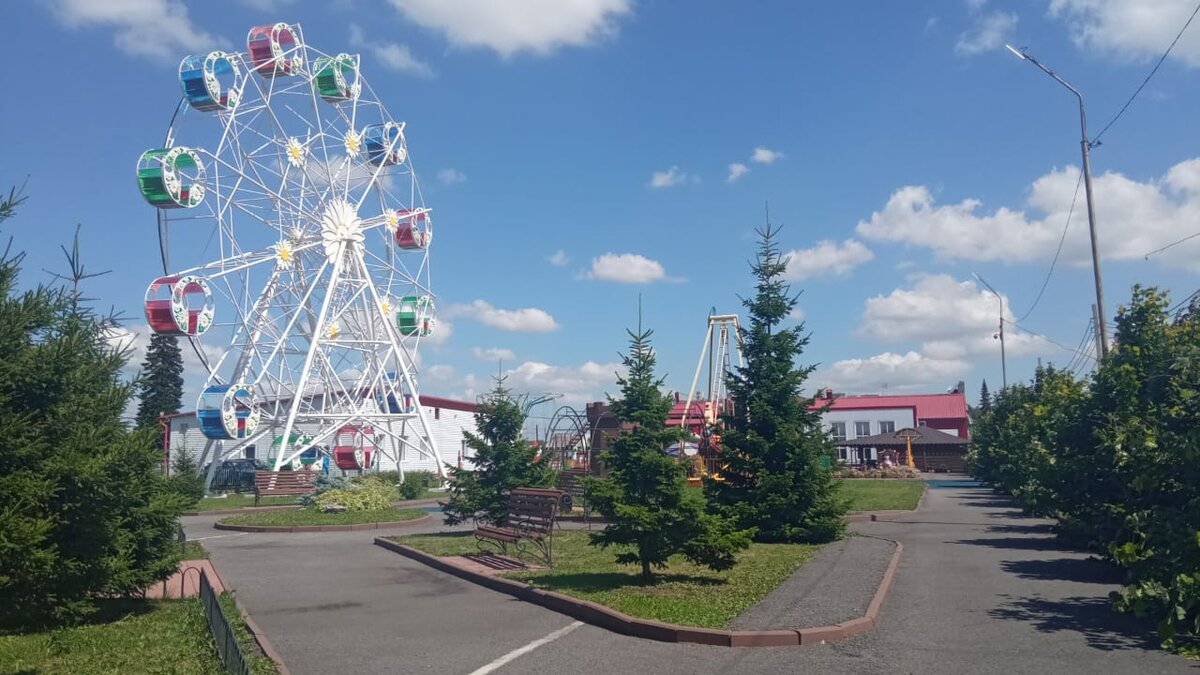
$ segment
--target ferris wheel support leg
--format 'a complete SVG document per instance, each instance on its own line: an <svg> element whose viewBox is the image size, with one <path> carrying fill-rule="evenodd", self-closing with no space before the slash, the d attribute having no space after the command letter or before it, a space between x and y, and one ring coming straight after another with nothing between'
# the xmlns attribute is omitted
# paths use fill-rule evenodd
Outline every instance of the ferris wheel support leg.
<svg viewBox="0 0 1200 675"><path fill-rule="evenodd" d="M281 444L273 470L278 472L290 448L290 439L300 407L303 403L304 391L307 386L314 358L319 349L320 338L315 330L308 350L299 381L292 397L291 405L284 428ZM316 324L319 327L324 325L341 273L344 258L346 254L345 244L341 243L338 248L326 295L323 300Z"/></svg>
<svg viewBox="0 0 1200 675"><path fill-rule="evenodd" d="M705 357L709 349L712 336L712 323L710 321L703 341L694 376L689 388L680 427L682 437L686 432L688 419L690 415L695 389L704 363ZM682 444L680 454L682 457Z"/></svg>
<svg viewBox="0 0 1200 675"><path fill-rule="evenodd" d="M398 371L413 396L413 403L420 425L421 437L435 460L438 476L445 480L445 468L436 445L421 402L419 392L408 368L407 352L402 348L396 328L383 313L379 297L373 286L367 285L374 304L383 317L392 350L399 364ZM363 273L367 273L365 263L360 256L357 260Z"/></svg>
<svg viewBox="0 0 1200 675"><path fill-rule="evenodd" d="M210 439L206 441L204 448L201 453L198 462L199 466L203 469L206 460L210 459L209 455L211 450L215 447L216 441ZM209 469L206 473L204 483L204 491L208 494L218 463L213 456Z"/></svg>

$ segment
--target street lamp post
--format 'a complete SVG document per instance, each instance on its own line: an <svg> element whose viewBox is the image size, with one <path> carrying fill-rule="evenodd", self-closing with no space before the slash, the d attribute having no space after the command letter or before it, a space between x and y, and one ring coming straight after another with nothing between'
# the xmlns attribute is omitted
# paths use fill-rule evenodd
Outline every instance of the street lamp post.
<svg viewBox="0 0 1200 675"><path fill-rule="evenodd" d="M998 335L1001 348L1002 372L1002 390L1007 388L1005 344L1004 337L1004 304L1003 297L996 291L980 276L973 272L972 275L979 281L992 293L996 296L1000 304L999 325L999 331Z"/></svg>
<svg viewBox="0 0 1200 675"><path fill-rule="evenodd" d="M1098 314L1098 331L1100 342L1100 359L1106 358L1108 349L1107 329L1104 318L1104 305L1102 278L1097 238L1090 164L1090 150L1092 143L1087 139L1084 100L1081 93L1052 70L1038 61L1024 50L1019 51L1006 43L1006 48L1020 59L1030 62L1070 91L1077 97L1079 104L1081 127L1081 136L1082 168L1085 186L1095 287L1096 303Z"/></svg>

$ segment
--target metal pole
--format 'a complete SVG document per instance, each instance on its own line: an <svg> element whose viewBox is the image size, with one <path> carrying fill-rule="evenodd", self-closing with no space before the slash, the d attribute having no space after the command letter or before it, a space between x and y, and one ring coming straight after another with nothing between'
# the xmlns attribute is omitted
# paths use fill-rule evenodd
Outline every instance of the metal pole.
<svg viewBox="0 0 1200 675"><path fill-rule="evenodd" d="M1010 45L1006 45L1010 52L1022 59L1030 62L1074 94L1077 98L1079 103L1081 127L1081 147L1084 177L1089 223L1089 229L1094 276L1096 300L1097 332L1100 344L1099 360L1103 360L1107 355L1108 348L1107 331L1104 314L1104 304L1102 278L1096 230L1094 205L1090 166L1090 152L1091 142L1087 139L1085 106L1082 94L1048 67L1038 61L1024 50L1018 51Z"/></svg>
<svg viewBox="0 0 1200 675"><path fill-rule="evenodd" d="M998 335L1001 347L1002 371L1002 390L1007 388L1006 363L1006 359L1004 335L1004 304L1003 297L993 288L981 276L976 273L972 272L973 276L987 288L990 292L996 296L1000 304L999 325L999 331Z"/></svg>

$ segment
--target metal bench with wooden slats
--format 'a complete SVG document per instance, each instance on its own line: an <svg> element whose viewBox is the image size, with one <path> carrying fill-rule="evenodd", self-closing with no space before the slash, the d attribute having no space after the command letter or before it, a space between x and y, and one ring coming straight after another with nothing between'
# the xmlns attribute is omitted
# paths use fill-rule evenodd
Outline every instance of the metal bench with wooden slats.
<svg viewBox="0 0 1200 675"><path fill-rule="evenodd" d="M508 510L503 524L491 524L477 525L474 534L477 540L477 546L481 552L487 552L486 546L496 547L502 555L507 555L509 544L513 545L518 559L531 547L537 551L548 566L552 566L552 536L558 504L563 492L557 489L524 487L514 489L510 494Z"/></svg>
<svg viewBox="0 0 1200 675"><path fill-rule="evenodd" d="M301 495L310 493L315 490L315 472L311 471L255 471L254 478L255 507L262 496L277 495Z"/></svg>

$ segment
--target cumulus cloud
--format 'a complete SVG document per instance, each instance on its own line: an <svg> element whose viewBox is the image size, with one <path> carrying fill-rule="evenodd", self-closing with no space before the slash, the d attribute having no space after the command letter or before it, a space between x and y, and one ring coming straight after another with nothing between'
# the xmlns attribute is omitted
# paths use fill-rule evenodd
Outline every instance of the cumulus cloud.
<svg viewBox="0 0 1200 675"><path fill-rule="evenodd" d="M972 56L997 49L1010 40L1016 29L1018 18L1016 14L998 11L987 14L982 14L973 18L971 28L961 33L955 46L955 52L961 56Z"/></svg>
<svg viewBox="0 0 1200 675"><path fill-rule="evenodd" d="M350 24L350 44L357 48L368 50L380 62L389 69L428 78L433 76L433 72L430 66L414 56L408 46L400 43L381 41L369 41L365 38L362 28L355 24Z"/></svg>
<svg viewBox="0 0 1200 675"><path fill-rule="evenodd" d="M1190 0L1158 0L1151 2L1140 0L1051 0L1049 11L1051 17L1062 21L1067 27L1075 44L1082 49L1105 52L1125 59L1140 60L1156 57L1170 44L1183 24L1195 9L1195 3ZM1193 67L1200 67L1200 32L1193 28L1184 33L1169 58Z"/></svg>
<svg viewBox="0 0 1200 675"><path fill-rule="evenodd" d="M728 165L729 172L727 177L726 182L734 182L751 170L746 164L735 162Z"/></svg>
<svg viewBox="0 0 1200 675"><path fill-rule="evenodd" d="M664 279L666 275L663 265L657 261L650 259L638 254L626 253L619 254L613 253L606 253L593 259L588 278L627 283L645 283Z"/></svg>
<svg viewBox="0 0 1200 675"><path fill-rule="evenodd" d="M559 325L549 313L539 308L523 308L512 310L495 308L485 301L478 299L469 304L452 305L446 312L451 317L462 316L470 318L497 329L516 332L551 332L559 329Z"/></svg>
<svg viewBox="0 0 1200 675"><path fill-rule="evenodd" d="M548 258L548 260L553 266L562 267L566 266L570 262L570 258L567 255L564 250L560 249Z"/></svg>
<svg viewBox="0 0 1200 675"><path fill-rule="evenodd" d="M647 185L652 188L663 188L676 186L691 182L696 183L700 182L699 177L681 171L677 165L673 165L667 171L657 171L653 172L650 180Z"/></svg>
<svg viewBox="0 0 1200 675"><path fill-rule="evenodd" d="M465 174L453 168L448 168L438 171L437 176L438 180L447 185L464 182L468 179Z"/></svg>
<svg viewBox="0 0 1200 675"><path fill-rule="evenodd" d="M826 275L844 276L857 266L874 258L874 253L862 243L854 239L847 239L840 244L829 240L820 241L813 248L789 250L784 256L788 261L785 278L799 280Z"/></svg>
<svg viewBox="0 0 1200 675"><path fill-rule="evenodd" d="M498 361L511 361L515 360L515 351L505 348L488 348L472 347L472 354L480 360L493 362Z"/></svg>
<svg viewBox="0 0 1200 675"><path fill-rule="evenodd" d="M877 241L898 242L930 248L941 259L1017 262L1048 260L1056 250L1078 181L1079 170L1073 166L1046 174L1033 182L1027 204L1045 217L1039 218L1002 206L991 212L980 212L981 201L968 198L956 204L936 204L932 193L926 186L907 186L894 191L882 210L859 222L855 231L862 237ZM1101 254L1107 259L1124 260L1141 259L1148 253L1195 232L1200 221L1200 157L1177 163L1163 177L1141 182L1111 171L1093 179ZM1091 258L1086 222L1086 208L1081 190L1062 254L1067 261L1086 265ZM1200 270L1200 238L1174 247L1153 259L1168 265Z"/></svg>
<svg viewBox="0 0 1200 675"><path fill-rule="evenodd" d="M71 28L98 26L106 26L115 29L114 41L118 48L132 55L173 59L170 63L177 63L181 53L206 53L214 48L230 48L230 42L214 36L194 26L190 18L185 4L176 0L122 0L118 2L98 2L94 0L51 0L50 6L60 22Z"/></svg>
<svg viewBox="0 0 1200 675"><path fill-rule="evenodd" d="M877 295L867 300L858 331L865 337L887 342L920 341L920 354L928 359L957 360L996 353L999 346L994 337L999 328L1000 312L999 302L993 294L976 286L975 281L960 281L948 275L940 274L920 277L911 288L893 290L889 295ZM1006 348L1010 356L1046 352L1051 346L1045 339L1010 327L1006 332ZM1007 299L1004 295L1004 321L1013 325L1014 315Z"/></svg>
<svg viewBox="0 0 1200 675"><path fill-rule="evenodd" d="M526 361L506 372L507 377L506 384L516 393L553 393L562 395L561 403L578 407L590 401L603 400L605 393L616 391L616 380L618 373L625 374L625 369L620 363L597 363L589 360L580 366L557 366L537 361Z"/></svg>
<svg viewBox="0 0 1200 675"><path fill-rule="evenodd" d="M779 159L784 157L784 153L759 146L755 148L751 157L751 161L762 164L770 164Z"/></svg>
<svg viewBox="0 0 1200 675"><path fill-rule="evenodd" d="M847 393L877 393L883 391L908 391L937 389L962 377L969 369L969 364L965 361L954 359L934 359L914 351L902 353L886 352L866 358L855 358L836 361L828 368L814 374L813 381L817 383L819 388L830 388Z"/></svg>
<svg viewBox="0 0 1200 675"><path fill-rule="evenodd" d="M455 46L490 48L505 57L524 51L545 55L565 46L586 46L614 36L617 32L618 20L631 13L632 0L510 0L503 2L488 0L389 0L409 21L443 34Z"/></svg>

